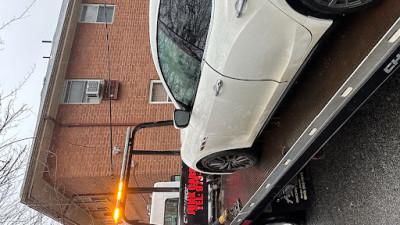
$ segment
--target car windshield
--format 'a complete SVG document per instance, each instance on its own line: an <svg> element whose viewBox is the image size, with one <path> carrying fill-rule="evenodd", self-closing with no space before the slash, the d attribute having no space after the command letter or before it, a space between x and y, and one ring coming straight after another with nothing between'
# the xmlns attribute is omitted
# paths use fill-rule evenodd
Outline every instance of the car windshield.
<svg viewBox="0 0 400 225"><path fill-rule="evenodd" d="M192 55L181 49L178 44L173 41L162 29L158 29L157 35L158 55L161 70L166 83L175 100L186 109L191 109L193 105L197 87L199 81L201 66L201 62Z"/></svg>

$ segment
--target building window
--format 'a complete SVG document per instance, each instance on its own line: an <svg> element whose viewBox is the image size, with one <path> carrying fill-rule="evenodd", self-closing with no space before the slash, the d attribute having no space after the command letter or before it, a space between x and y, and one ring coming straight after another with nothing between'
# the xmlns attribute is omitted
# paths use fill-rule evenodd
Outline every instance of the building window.
<svg viewBox="0 0 400 225"><path fill-rule="evenodd" d="M110 209L107 207L89 207L88 210L90 212L110 212Z"/></svg>
<svg viewBox="0 0 400 225"><path fill-rule="evenodd" d="M150 85L149 102L152 103L170 103L172 102L162 84L160 80L151 80Z"/></svg>
<svg viewBox="0 0 400 225"><path fill-rule="evenodd" d="M180 175L172 175L171 177L171 181L180 181Z"/></svg>
<svg viewBox="0 0 400 225"><path fill-rule="evenodd" d="M78 79L74 80L66 80L64 84L64 88L61 103L66 104L99 104L101 101L101 89L103 81L101 80L91 80Z"/></svg>
<svg viewBox="0 0 400 225"><path fill-rule="evenodd" d="M73 203L91 203L106 202L110 202L110 199L107 197L96 197L80 196L75 196L73 201L75 202Z"/></svg>
<svg viewBox="0 0 400 225"><path fill-rule="evenodd" d="M106 23L111 23L113 22L115 7L114 5L106 5L104 8L104 5L100 4L83 4L80 18L80 22L99 23L103 23L108 22Z"/></svg>
<svg viewBox="0 0 400 225"><path fill-rule="evenodd" d="M163 225L177 225L178 213L178 198L167 198L165 202L164 221Z"/></svg>

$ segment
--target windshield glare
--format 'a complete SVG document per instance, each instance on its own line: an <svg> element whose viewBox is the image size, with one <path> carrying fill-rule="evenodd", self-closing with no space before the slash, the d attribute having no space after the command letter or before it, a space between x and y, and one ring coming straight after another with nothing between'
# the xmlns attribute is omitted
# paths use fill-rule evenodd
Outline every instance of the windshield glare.
<svg viewBox="0 0 400 225"><path fill-rule="evenodd" d="M170 38L159 28L157 33L158 55L161 71L167 85L175 100L185 108L190 109L193 105L200 74L201 63L195 58L184 51Z"/></svg>

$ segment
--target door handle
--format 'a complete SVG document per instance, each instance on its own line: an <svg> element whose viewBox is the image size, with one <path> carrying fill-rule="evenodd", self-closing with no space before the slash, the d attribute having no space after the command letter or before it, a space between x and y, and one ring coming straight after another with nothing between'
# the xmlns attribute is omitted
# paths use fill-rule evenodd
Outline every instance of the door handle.
<svg viewBox="0 0 400 225"><path fill-rule="evenodd" d="M214 91L215 96L218 96L220 92L221 88L223 84L222 80L217 80L217 83L215 84L213 89Z"/></svg>
<svg viewBox="0 0 400 225"><path fill-rule="evenodd" d="M244 5L245 4L247 0L237 0L236 3L236 17L239 18L242 14L243 9Z"/></svg>

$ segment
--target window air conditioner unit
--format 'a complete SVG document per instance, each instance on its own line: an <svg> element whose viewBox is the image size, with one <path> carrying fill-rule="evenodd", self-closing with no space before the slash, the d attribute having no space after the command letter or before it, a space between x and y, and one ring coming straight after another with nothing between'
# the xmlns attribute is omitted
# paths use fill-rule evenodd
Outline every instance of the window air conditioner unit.
<svg viewBox="0 0 400 225"><path fill-rule="evenodd" d="M99 98L100 96L100 90L101 81L99 80L89 80L88 82L87 80L86 94L88 97L92 97Z"/></svg>

